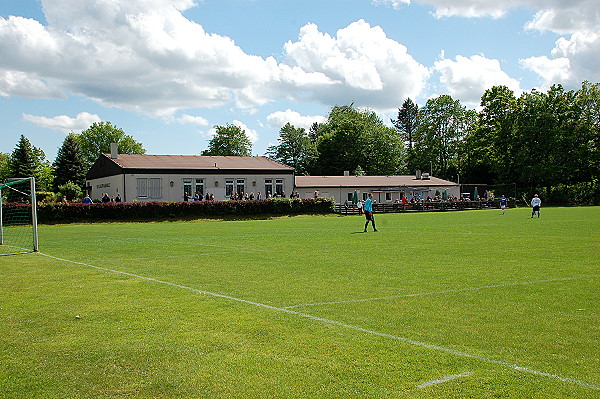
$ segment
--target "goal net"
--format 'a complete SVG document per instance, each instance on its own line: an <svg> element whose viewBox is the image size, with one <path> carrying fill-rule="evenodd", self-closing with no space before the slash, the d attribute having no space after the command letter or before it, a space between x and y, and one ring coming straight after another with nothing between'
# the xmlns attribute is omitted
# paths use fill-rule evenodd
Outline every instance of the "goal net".
<svg viewBox="0 0 600 399"><path fill-rule="evenodd" d="M0 184L0 255L10 255L38 251L37 221L37 214L35 192L35 181L32 176L31 178L21 178L7 179L4 183Z"/></svg>

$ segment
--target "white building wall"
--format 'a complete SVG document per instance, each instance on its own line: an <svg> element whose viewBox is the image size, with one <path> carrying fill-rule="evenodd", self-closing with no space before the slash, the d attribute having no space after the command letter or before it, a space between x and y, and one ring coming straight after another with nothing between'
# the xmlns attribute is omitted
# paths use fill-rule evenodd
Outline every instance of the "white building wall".
<svg viewBox="0 0 600 399"><path fill-rule="evenodd" d="M196 179L203 179L204 198L206 194L213 194L215 200L224 200L229 198L226 194L226 180L233 180L234 191L238 189L238 181L243 181L243 188L245 193L254 193L256 198L258 191L265 199L265 180L271 179L273 193L275 192L277 180L281 179L283 184L279 186L288 198L294 189L294 178L292 174L281 175L257 174L250 173L242 174L225 173L216 175L196 174L128 174L106 177L87 181L87 185L91 188L91 198L99 201L103 193L107 192L109 196L115 196L119 192L124 202L143 201L152 201L175 202L184 200L184 183L186 179L191 180L191 200L195 191ZM139 183L143 179L146 183Z"/></svg>

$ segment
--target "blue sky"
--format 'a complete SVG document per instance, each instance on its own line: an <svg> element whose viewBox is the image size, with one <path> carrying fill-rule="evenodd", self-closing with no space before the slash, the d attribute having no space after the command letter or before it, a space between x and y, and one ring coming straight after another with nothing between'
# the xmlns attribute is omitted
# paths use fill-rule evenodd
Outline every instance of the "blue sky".
<svg viewBox="0 0 600 399"><path fill-rule="evenodd" d="M545 90L554 82L576 90L584 80L600 82L600 4L595 0L532 0L495 2L481 0L130 0L4 0L0 1L0 152L11 153L22 133L52 161L68 132L85 130L95 121L109 121L142 143L149 154L195 155L206 149L215 125L236 124L245 129L253 143L253 154L263 156L268 146L277 143L279 130L287 121L300 128L323 120L332 106L352 103L375 111L386 121L396 116L398 108L408 96L421 105L429 98L445 93L474 109L484 91L494 85L508 85L518 96L522 91Z"/></svg>

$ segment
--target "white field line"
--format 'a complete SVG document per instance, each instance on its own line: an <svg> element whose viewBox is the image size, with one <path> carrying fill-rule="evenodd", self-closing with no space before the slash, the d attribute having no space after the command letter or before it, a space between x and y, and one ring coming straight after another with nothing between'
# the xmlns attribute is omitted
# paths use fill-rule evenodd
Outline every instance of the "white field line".
<svg viewBox="0 0 600 399"><path fill-rule="evenodd" d="M561 281L566 281L580 279L595 278L600 277L600 275L586 275L582 276L575 276L563 278L529 281L490 285L478 287L473 287L427 292L408 294L397 295L367 298L336 301L325 302L305 303L284 307L284 309L291 309L301 307L317 306L322 305L338 304L362 302L384 300L408 297L414 297L443 294L463 292L497 288L512 286L545 283Z"/></svg>
<svg viewBox="0 0 600 399"><path fill-rule="evenodd" d="M421 384L416 387L419 388L425 388L434 385L440 384L451 381L456 379L465 377L469 376L473 374L472 372L467 372L459 374L443 377L439 379L429 381Z"/></svg>
<svg viewBox="0 0 600 399"><path fill-rule="evenodd" d="M276 311L294 315L312 320L353 330L372 335L390 339L416 346L432 350L439 351L462 357L479 360L488 363L497 365L506 368L531 374L550 378L567 383L573 384L600 391L600 386L595 385L584 381L535 370L515 364L503 361L470 354L456 350L422 342L403 337L367 329L360 327L291 310L225 295L202 290L174 283L135 274L74 261L53 256L38 252L37 254L59 261L71 263L96 269L137 278L187 290L201 294L230 300Z"/></svg>

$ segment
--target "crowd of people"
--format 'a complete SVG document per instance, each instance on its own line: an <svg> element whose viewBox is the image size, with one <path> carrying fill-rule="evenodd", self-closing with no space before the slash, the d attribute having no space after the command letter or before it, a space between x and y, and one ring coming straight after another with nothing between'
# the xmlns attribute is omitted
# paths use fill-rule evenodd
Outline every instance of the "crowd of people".
<svg viewBox="0 0 600 399"><path fill-rule="evenodd" d="M273 198L285 198L287 197L285 192L275 193L273 194L268 190L264 196L259 190L255 196L254 192L249 193L239 192L232 191L228 197L231 200L260 200L264 198L268 199ZM289 198L300 198L300 194L296 191L294 191L290 194Z"/></svg>

